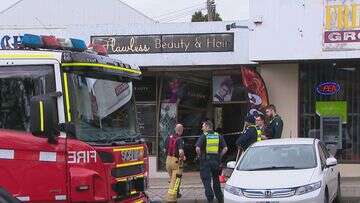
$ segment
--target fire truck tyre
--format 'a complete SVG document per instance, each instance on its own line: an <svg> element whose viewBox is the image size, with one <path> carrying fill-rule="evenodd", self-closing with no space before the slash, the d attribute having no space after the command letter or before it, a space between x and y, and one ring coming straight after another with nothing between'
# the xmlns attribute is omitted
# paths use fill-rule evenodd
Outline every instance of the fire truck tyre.
<svg viewBox="0 0 360 203"><path fill-rule="evenodd" d="M0 188L0 203L20 203L20 201L10 195L4 190Z"/></svg>

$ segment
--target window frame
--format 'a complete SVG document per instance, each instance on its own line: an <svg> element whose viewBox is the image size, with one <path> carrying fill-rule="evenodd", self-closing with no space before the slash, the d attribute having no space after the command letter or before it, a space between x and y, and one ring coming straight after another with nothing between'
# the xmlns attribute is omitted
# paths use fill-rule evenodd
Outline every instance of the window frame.
<svg viewBox="0 0 360 203"><path fill-rule="evenodd" d="M62 83L61 71L60 67L60 63L57 59L53 58L55 59L1 59L0 62L0 68L4 66L29 66L44 65L48 65L53 67L54 71L54 79L56 92L63 92ZM61 96L57 98L57 109L58 121L59 123L63 123L65 122L65 118L64 105L63 96ZM65 134L61 132L59 133L64 136Z"/></svg>

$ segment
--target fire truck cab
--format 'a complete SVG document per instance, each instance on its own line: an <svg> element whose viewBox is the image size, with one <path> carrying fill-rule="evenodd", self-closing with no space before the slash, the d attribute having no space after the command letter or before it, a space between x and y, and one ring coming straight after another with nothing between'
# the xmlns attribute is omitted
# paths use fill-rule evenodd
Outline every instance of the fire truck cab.
<svg viewBox="0 0 360 203"><path fill-rule="evenodd" d="M138 131L132 80L141 78L141 72L138 67L125 64L121 61L100 54L104 54L102 47L94 45L92 50L88 50L84 41L75 39L58 39L52 36L38 36L29 34L22 37L21 50L0 50L0 203L27 202L42 203L61 202L148 202L145 192L147 186L148 166L147 149Z"/></svg>

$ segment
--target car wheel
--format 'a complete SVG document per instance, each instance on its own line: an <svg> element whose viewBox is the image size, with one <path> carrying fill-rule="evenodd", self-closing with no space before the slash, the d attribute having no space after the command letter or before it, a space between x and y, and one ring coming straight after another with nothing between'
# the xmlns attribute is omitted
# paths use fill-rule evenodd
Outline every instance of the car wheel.
<svg viewBox="0 0 360 203"><path fill-rule="evenodd" d="M329 203L329 195L327 187L325 190L324 203Z"/></svg>
<svg viewBox="0 0 360 203"><path fill-rule="evenodd" d="M340 179L341 179L339 175L338 177L338 184L337 193L336 197L334 201L336 203L340 203L341 201L341 188L340 185L341 185L340 181L341 183Z"/></svg>

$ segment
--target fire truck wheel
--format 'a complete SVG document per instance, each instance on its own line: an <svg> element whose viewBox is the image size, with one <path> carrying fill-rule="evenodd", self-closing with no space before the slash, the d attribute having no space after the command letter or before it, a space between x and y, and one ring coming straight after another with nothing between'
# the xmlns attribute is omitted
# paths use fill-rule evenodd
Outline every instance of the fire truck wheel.
<svg viewBox="0 0 360 203"><path fill-rule="evenodd" d="M15 198L9 195L7 192L0 188L0 203L20 203L20 201L19 201Z"/></svg>

